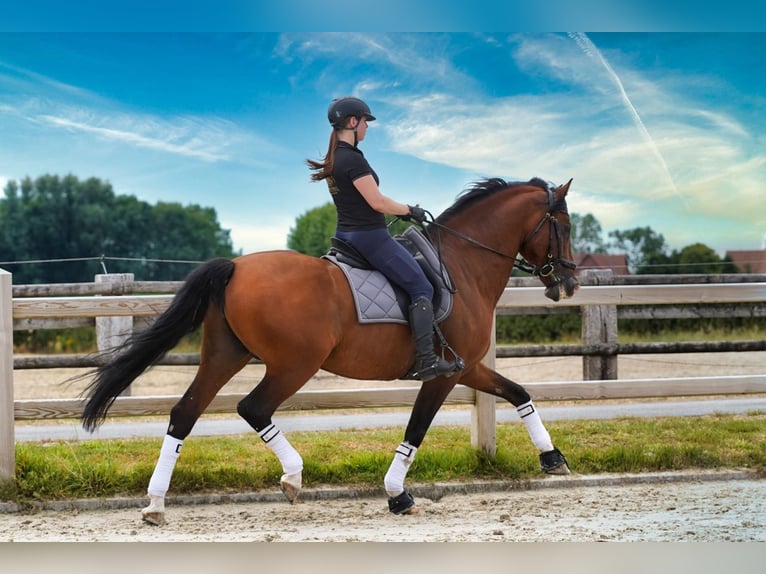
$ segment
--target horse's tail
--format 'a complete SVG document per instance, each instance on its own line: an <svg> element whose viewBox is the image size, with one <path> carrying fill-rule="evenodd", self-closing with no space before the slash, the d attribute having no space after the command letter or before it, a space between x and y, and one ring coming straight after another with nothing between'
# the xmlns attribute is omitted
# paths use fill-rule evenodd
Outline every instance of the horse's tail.
<svg viewBox="0 0 766 574"><path fill-rule="evenodd" d="M234 271L234 262L228 259L218 258L206 262L191 272L165 312L148 328L131 336L126 342L109 351L109 360L92 372L96 376L85 390L87 401L80 418L84 428L91 432L103 422L109 409L117 397L128 388L137 377L164 357L166 353L176 346L183 336L200 328L211 301L223 309L225 288Z"/></svg>

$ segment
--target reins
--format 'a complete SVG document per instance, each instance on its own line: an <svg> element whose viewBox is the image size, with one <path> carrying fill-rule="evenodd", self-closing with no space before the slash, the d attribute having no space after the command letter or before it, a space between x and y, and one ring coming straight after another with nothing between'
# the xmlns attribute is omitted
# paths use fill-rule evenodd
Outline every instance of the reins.
<svg viewBox="0 0 766 574"><path fill-rule="evenodd" d="M504 258L513 260L513 265L520 270L538 277L547 277L555 273L555 264L558 263L568 268L575 269L575 263L562 257L562 247L561 231L553 210L554 204L554 195L552 189L547 189L548 199L548 210L533 230L522 242L520 249L540 231L545 223L549 221L549 241L547 261L543 266L535 266L522 257L509 255L479 241L456 230L437 222L430 211L424 210L429 219L419 226L430 236L428 230L424 224L435 227L440 231L444 231L465 241L470 244ZM444 269L441 246L441 233L436 233L436 244L440 265L440 271ZM552 249L555 237L557 252L555 258Z"/></svg>

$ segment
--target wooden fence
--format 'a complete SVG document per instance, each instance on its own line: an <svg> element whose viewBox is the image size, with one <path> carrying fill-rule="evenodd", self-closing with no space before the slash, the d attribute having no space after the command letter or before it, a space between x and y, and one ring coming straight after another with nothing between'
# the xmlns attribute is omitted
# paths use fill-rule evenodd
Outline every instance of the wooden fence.
<svg viewBox="0 0 766 574"><path fill-rule="evenodd" d="M592 271L581 276L583 285L574 298L554 303L545 298L539 283L513 278L497 305L498 314L583 313L583 344L496 348L494 342L484 361L493 367L496 356L583 355L583 381L530 383L524 385L537 400L593 399L752 393L766 392L766 375L672 379L618 380L616 366L617 355L626 353L766 350L766 341L720 342L642 346L617 344L617 316L648 316L666 318L676 316L766 316L766 277L755 275L711 276L612 277L610 272ZM154 317L166 309L181 282L133 282L130 276L98 276L93 284L11 286L11 275L0 269L0 480L14 477L14 420L79 417L81 402L75 399L13 401L13 369L92 365L93 357L13 358L12 330L71 327L95 324L107 346L132 329L132 321ZM408 406L414 401L419 386L377 389L317 391L300 391L280 408L300 410L309 409ZM495 398L458 385L444 403L473 405L471 443L491 454L495 453ZM179 396L160 397L119 397L109 413L114 416L167 414ZM207 412L234 412L241 395L223 394L216 397ZM164 364L195 364L198 355L168 356ZM122 321L116 329L112 320Z"/></svg>

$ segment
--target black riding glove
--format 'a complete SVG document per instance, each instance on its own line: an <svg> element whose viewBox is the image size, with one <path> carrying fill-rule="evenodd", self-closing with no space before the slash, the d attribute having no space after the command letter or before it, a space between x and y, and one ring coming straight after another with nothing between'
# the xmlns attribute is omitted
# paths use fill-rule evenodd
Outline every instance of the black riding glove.
<svg viewBox="0 0 766 574"><path fill-rule="evenodd" d="M412 206L408 205L409 210L409 214L400 217L406 221L413 221L422 224L426 219L426 213L424 209L418 206Z"/></svg>

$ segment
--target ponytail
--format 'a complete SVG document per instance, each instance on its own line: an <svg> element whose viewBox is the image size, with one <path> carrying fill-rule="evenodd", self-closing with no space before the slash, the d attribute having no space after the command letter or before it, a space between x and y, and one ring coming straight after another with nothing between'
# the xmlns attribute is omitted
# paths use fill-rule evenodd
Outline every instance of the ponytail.
<svg viewBox="0 0 766 574"><path fill-rule="evenodd" d="M305 160L310 170L314 172L310 177L312 181L321 181L332 175L334 164L334 154L338 142L337 131L333 130L330 137L327 153L326 154L321 162L309 159Z"/></svg>

